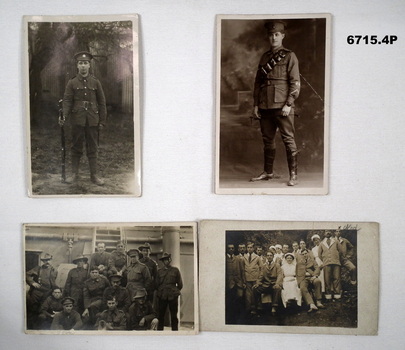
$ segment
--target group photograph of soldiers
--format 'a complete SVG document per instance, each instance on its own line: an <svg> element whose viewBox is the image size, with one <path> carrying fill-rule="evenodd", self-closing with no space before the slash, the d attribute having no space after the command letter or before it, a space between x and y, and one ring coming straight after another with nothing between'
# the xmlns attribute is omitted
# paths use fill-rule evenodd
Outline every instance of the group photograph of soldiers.
<svg viewBox="0 0 405 350"><path fill-rule="evenodd" d="M29 128L29 187L31 196L56 195L140 195L140 180L138 176L140 165L139 94L138 39L137 35L138 29L137 16L100 16L97 21L91 22L87 16L84 21L78 16L75 22L70 22L64 17L45 17L38 21L38 17L25 19L27 54L27 120Z"/></svg>
<svg viewBox="0 0 405 350"><path fill-rule="evenodd" d="M177 331L188 333L194 332L196 299L194 294L196 290L194 226L152 226L102 225L98 226L84 225L25 225L26 332L57 331Z"/></svg>
<svg viewBox="0 0 405 350"><path fill-rule="evenodd" d="M225 315L227 324L333 327L341 327L356 328L358 318L357 291L357 232L355 228L339 228L320 230L284 230L262 231L226 231Z"/></svg>

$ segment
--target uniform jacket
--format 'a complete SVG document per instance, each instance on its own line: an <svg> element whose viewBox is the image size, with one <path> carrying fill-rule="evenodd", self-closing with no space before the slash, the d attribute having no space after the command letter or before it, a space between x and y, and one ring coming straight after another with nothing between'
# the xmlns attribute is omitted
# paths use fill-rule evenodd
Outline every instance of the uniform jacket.
<svg viewBox="0 0 405 350"><path fill-rule="evenodd" d="M54 316L51 327L51 330L70 330L72 329L77 330L81 328L83 324L80 315L77 311L73 310L72 310L70 314L64 313L66 312L61 312Z"/></svg>
<svg viewBox="0 0 405 350"><path fill-rule="evenodd" d="M48 297L47 297L43 304L42 304L38 313L46 315L47 317L51 317L52 316L54 312L61 312L63 309L61 299L55 299L52 295Z"/></svg>
<svg viewBox="0 0 405 350"><path fill-rule="evenodd" d="M94 279L91 278L85 281L83 290L84 304L85 309L89 308L93 302L97 301L101 301L103 296L104 292L105 289L110 286L110 285L106 277L105 277L101 275Z"/></svg>
<svg viewBox="0 0 405 350"><path fill-rule="evenodd" d="M349 259L352 257L353 253L354 246L352 245L348 239L340 237L339 240L338 240L341 246L341 251L343 259L344 258Z"/></svg>
<svg viewBox="0 0 405 350"><path fill-rule="evenodd" d="M127 283L127 286L130 285L133 287L138 288L142 288L149 289L151 285L152 281L149 270L147 266L139 262L134 264L129 265L125 271L124 275L125 275Z"/></svg>
<svg viewBox="0 0 405 350"><path fill-rule="evenodd" d="M226 256L226 288L232 289L236 286L243 289L243 284L245 284L245 279L244 264L243 260L238 257L234 255L230 256L228 253Z"/></svg>
<svg viewBox="0 0 405 350"><path fill-rule="evenodd" d="M265 288L267 288L271 286L272 285L276 284L282 288L283 276L282 270L280 266L277 262L271 261L273 262L267 262L263 267L258 281L257 284Z"/></svg>
<svg viewBox="0 0 405 350"><path fill-rule="evenodd" d="M68 274L65 285L65 291L66 295L70 296L76 300L76 302L81 298L83 293L84 283L87 279L88 274L86 269L77 267L72 269L71 269Z"/></svg>
<svg viewBox="0 0 405 350"><path fill-rule="evenodd" d="M90 261L90 267L102 265L104 265L106 269L108 268L110 261L110 256L111 254L105 251L102 253L96 252L92 254Z"/></svg>
<svg viewBox="0 0 405 350"><path fill-rule="evenodd" d="M26 279L27 282L31 287L34 282L41 284L41 291L46 292L50 291L56 285L55 281L57 276L57 272L52 265L42 265L34 268L27 272Z"/></svg>
<svg viewBox="0 0 405 350"><path fill-rule="evenodd" d="M105 124L107 112L106 111L106 102L104 93L100 81L91 75L83 77L79 74L67 83L63 99L63 113L65 118L70 118L73 125L85 126L87 121L89 126L97 126L100 124Z"/></svg>
<svg viewBox="0 0 405 350"><path fill-rule="evenodd" d="M172 300L177 298L181 294L180 292L183 287L182 277L178 268L177 267L169 266L168 268L164 267L159 269L157 273L156 281L157 295L160 299L167 300Z"/></svg>
<svg viewBox="0 0 405 350"><path fill-rule="evenodd" d="M149 257L145 257L141 259L140 258L140 262L144 264L148 267L152 279L153 281L156 277L157 271L157 264L154 260Z"/></svg>
<svg viewBox="0 0 405 350"><path fill-rule="evenodd" d="M107 302L108 297L112 296L115 297L118 309L127 312L131 303L130 297L128 292L126 288L120 286L116 288L112 287L108 287L104 290L103 297L103 305L105 309L106 308Z"/></svg>
<svg viewBox="0 0 405 350"><path fill-rule="evenodd" d="M157 314L154 310L152 306L151 302L146 300L144 304L142 305L135 301L131 306L129 310L129 318L130 316L129 326L131 330L149 330L151 321L155 318L157 318ZM144 326L140 326L139 323L143 317L145 320Z"/></svg>
<svg viewBox="0 0 405 350"><path fill-rule="evenodd" d="M245 277L247 282L255 282L259 279L262 268L263 267L262 260L257 254L253 253L251 254L251 258L249 262L249 253L246 253L243 258L244 263Z"/></svg>
<svg viewBox="0 0 405 350"><path fill-rule="evenodd" d="M125 313L121 310L116 309L112 311L108 310L104 310L99 316L96 323L95 327L98 328L99 326L100 321L104 321L112 326L113 330L126 330L127 324L126 316Z"/></svg>
<svg viewBox="0 0 405 350"><path fill-rule="evenodd" d="M340 261L341 253L341 246L339 242L335 238L331 238L330 245L327 244L327 238L325 238L320 244L319 246L318 253L319 258L322 260L324 266L331 265L341 265Z"/></svg>
<svg viewBox="0 0 405 350"><path fill-rule="evenodd" d="M115 274L119 272L123 272L123 270L125 270L127 263L127 256L125 252L119 252L115 250L110 254L109 261L109 273L110 275Z"/></svg>
<svg viewBox="0 0 405 350"><path fill-rule="evenodd" d="M296 277L298 285L306 278L315 277L320 275L320 269L313 255L308 255L306 261L302 254L297 254L296 275ZM306 276L306 273L309 273L310 276Z"/></svg>
<svg viewBox="0 0 405 350"><path fill-rule="evenodd" d="M270 50L264 53L261 58L255 80L254 87L254 105L259 107L261 109L275 109L282 108L287 102L293 104L295 100L298 96L300 91L300 79L298 59L292 51L281 46L274 52ZM272 70L266 69L266 65L275 53L279 52L283 50L285 57L280 60ZM262 69L263 66L269 73L265 74Z"/></svg>

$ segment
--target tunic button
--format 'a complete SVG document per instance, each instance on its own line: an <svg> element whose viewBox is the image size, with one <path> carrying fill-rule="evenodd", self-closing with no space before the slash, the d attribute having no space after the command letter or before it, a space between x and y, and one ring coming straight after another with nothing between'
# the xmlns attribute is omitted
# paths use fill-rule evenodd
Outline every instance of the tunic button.
<svg viewBox="0 0 405 350"><path fill-rule="evenodd" d="M87 93L84 93L84 95L87 95Z"/></svg>

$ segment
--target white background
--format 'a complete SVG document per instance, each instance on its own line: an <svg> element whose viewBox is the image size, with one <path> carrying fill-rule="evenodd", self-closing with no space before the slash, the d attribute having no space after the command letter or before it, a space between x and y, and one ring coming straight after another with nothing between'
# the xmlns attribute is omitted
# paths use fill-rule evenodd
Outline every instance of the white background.
<svg viewBox="0 0 405 350"><path fill-rule="evenodd" d="M2 0L0 4L1 84L0 165L1 200L0 251L2 275L0 285L0 348L5 349L141 349L244 349L253 347L327 349L398 349L404 347L405 301L404 295L405 279L404 187L405 175L404 157L405 107L404 89L405 77L405 1L297 1L188 0L167 1L116 0L103 3L99 0L31 1ZM30 336L23 334L22 223L82 222L195 221L202 219L362 221L378 221L381 225L381 267L379 337L221 333L206 332L194 337L76 336ZM143 182L143 196L139 198L63 198L31 199L27 197L24 89L22 15L122 14L140 13ZM214 99L215 93L215 14L279 14L328 12L332 14L332 52L330 134L330 193L326 196L275 196L217 195L213 194L215 135ZM392 45L347 45L347 35L365 35L397 35L399 40Z"/></svg>

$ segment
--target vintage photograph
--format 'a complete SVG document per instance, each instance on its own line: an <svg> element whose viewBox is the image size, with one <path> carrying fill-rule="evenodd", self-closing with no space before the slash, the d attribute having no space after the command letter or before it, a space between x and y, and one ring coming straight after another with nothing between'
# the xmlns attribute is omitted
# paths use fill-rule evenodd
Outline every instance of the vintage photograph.
<svg viewBox="0 0 405 350"><path fill-rule="evenodd" d="M223 274L217 277L223 289L218 297L224 299L215 306L223 311L223 319L217 319L219 329L214 329L205 323L206 310L204 300L214 298L204 286L204 274L206 258L200 256L200 284L202 319L202 330L235 331L283 331L300 333L307 329L314 333L335 333L338 329L341 334L373 334L376 330L378 306L378 252L377 248L378 224L350 223L281 223L271 222L267 225L254 223L249 228L249 222L242 222L239 228L232 221L227 229L226 221L216 225L208 221L206 226L202 225L201 236L207 234L206 227L217 231L216 243L221 240L223 251L211 252L221 265ZM208 234L208 238L214 239L214 233ZM201 241L201 251L204 251L204 241ZM368 313L370 306L374 309L373 313Z"/></svg>
<svg viewBox="0 0 405 350"><path fill-rule="evenodd" d="M301 15L217 15L216 148L216 183L215 190L217 194L328 194L329 91L330 69L330 40L331 16L327 14L305 14Z"/></svg>
<svg viewBox="0 0 405 350"><path fill-rule="evenodd" d="M181 334L185 335L198 333L198 304L196 223L172 223L60 224L24 224L24 229L25 333L36 334L59 334L90 333L127 334L132 331L138 334Z"/></svg>
<svg viewBox="0 0 405 350"><path fill-rule="evenodd" d="M139 90L139 64L138 15L117 15L112 16L24 16L24 25L26 88L26 96L28 183L30 196L141 196Z"/></svg>

